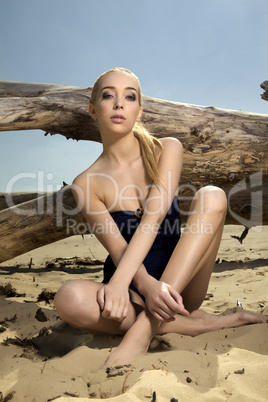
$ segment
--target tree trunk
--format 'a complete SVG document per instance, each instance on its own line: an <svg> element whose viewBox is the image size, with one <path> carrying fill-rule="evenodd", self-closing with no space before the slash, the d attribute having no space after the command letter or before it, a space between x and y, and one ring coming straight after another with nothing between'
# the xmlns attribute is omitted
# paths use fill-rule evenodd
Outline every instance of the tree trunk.
<svg viewBox="0 0 268 402"><path fill-rule="evenodd" d="M68 234L68 227L74 224L74 220L77 226L85 220L79 212L69 186L67 186L56 192L35 199L6 209L0 212L0 236L1 240L0 247L0 262L2 262L41 246L45 245L75 234L70 229ZM8 198L8 202L10 206L11 198Z"/></svg>
<svg viewBox="0 0 268 402"><path fill-rule="evenodd" d="M228 196L229 209L226 223L236 223L249 227L268 223L268 193L267 182L268 171L267 148L268 115L257 114L184 104L144 97L143 108L143 121L147 129L158 138L170 136L180 139L184 147L184 167L181 180L180 193L182 212L188 210L190 200L197 189L208 184L214 184L224 189ZM94 121L89 117L88 106L91 89L48 84L35 84L1 81L0 86L0 131L42 129L48 134L62 134L68 139L100 141L100 136ZM1 236L1 262L32 249L72 235L75 227L83 228L81 214L73 215L74 201L68 186L60 191L20 205L19 210L26 208L26 212L18 214L18 208L14 207L0 212ZM70 230L70 221L73 225Z"/></svg>
<svg viewBox="0 0 268 402"><path fill-rule="evenodd" d="M267 102L268 100L268 81L264 81L261 85L262 86L260 87L266 91L261 95L262 99L266 100Z"/></svg>
<svg viewBox="0 0 268 402"><path fill-rule="evenodd" d="M14 192L10 194L2 192L0 194L0 211L10 207L11 206L20 204L49 194L45 193L47 192L24 192L26 193L20 192Z"/></svg>
<svg viewBox="0 0 268 402"><path fill-rule="evenodd" d="M91 229L77 208L69 185L59 191L6 209L0 212L0 263L39 247L73 235L87 233ZM265 185L265 193L260 183L260 177L256 177L251 182L252 189L246 185L239 185L236 192L232 189L226 189L226 193L228 197L228 211L225 224L238 224L243 225L249 228L255 225L261 225L263 218L268 223L268 185ZM185 223L193 195L189 193L188 195L180 195L180 205L182 222ZM11 194L7 195L9 206L12 199Z"/></svg>
<svg viewBox="0 0 268 402"><path fill-rule="evenodd" d="M229 187L255 172L263 171L263 179L267 181L268 163L265 153L267 146L268 115L254 114L238 111L225 110L212 107L204 107L184 104L144 97L143 108L143 121L150 132L157 137L164 137L171 136L180 139L185 149L182 183L190 183L194 186L202 186L206 184L216 184L221 187ZM88 106L91 89L48 84L36 84L0 81L0 131L6 131L36 129L41 129L50 134L61 134L68 138L79 140L85 140L100 141L100 137L95 121L89 117Z"/></svg>

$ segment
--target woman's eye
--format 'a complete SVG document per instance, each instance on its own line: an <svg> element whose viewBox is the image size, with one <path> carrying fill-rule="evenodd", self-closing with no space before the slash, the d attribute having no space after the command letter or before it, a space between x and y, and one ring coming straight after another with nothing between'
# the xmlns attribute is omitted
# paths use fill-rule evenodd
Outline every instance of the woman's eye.
<svg viewBox="0 0 268 402"><path fill-rule="evenodd" d="M135 94L131 94L127 96L127 99L131 101L135 101L136 99L136 95Z"/></svg>
<svg viewBox="0 0 268 402"><path fill-rule="evenodd" d="M108 93L109 92L105 92L102 94L102 98L104 99L108 99L112 97L112 94Z"/></svg>

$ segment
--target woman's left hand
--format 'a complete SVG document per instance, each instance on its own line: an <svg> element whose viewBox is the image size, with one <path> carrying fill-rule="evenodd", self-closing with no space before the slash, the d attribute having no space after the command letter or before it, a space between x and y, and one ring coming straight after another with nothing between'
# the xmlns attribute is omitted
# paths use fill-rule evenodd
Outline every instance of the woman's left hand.
<svg viewBox="0 0 268 402"><path fill-rule="evenodd" d="M100 288L97 294L97 301L99 305L102 312L102 317L105 318L115 320L121 322L126 318L128 312L129 304L129 296L128 287L122 284L115 281L111 281L105 285Z"/></svg>
<svg viewBox="0 0 268 402"><path fill-rule="evenodd" d="M143 291L146 301L146 305L151 314L159 321L163 321L168 320L173 318L175 314L180 314L185 316L189 316L189 312L184 308L182 297L174 288L167 284L163 282L157 280L151 277L153 280L150 281L150 284L144 292Z"/></svg>

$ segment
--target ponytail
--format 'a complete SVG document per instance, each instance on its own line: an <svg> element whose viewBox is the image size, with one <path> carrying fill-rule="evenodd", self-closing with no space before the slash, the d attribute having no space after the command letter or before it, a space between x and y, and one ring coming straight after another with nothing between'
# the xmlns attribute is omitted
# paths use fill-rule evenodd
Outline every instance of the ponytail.
<svg viewBox="0 0 268 402"><path fill-rule="evenodd" d="M162 150L162 145L160 141L149 133L144 126L140 122L136 122L133 129L134 136L138 139L140 146L143 160L147 171L153 183L157 185L160 184L160 176L156 157L155 146L159 146Z"/></svg>

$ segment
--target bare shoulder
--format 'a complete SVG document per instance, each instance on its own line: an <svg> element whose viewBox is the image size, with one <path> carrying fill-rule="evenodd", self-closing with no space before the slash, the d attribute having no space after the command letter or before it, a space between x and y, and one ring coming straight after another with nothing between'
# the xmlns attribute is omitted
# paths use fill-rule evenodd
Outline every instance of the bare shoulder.
<svg viewBox="0 0 268 402"><path fill-rule="evenodd" d="M159 140L161 143L163 147L161 151L161 155L173 155L177 154L182 155L183 151L183 148L181 143L178 139L171 137L166 137L164 138L160 138Z"/></svg>
<svg viewBox="0 0 268 402"><path fill-rule="evenodd" d="M177 138L171 137L166 137L164 138L160 138L159 140L163 146L164 147L171 147L182 148L182 144L181 143Z"/></svg>
<svg viewBox="0 0 268 402"><path fill-rule="evenodd" d="M81 173L73 180L72 187L72 192L76 201L87 200L91 202L92 206L95 201L99 201L103 200L103 192L105 187L104 178L105 175L102 172L102 164L99 159L94 162L91 166Z"/></svg>
<svg viewBox="0 0 268 402"><path fill-rule="evenodd" d="M85 185L86 182L91 178L93 179L96 175L100 174L101 170L101 164L98 158L91 166L82 172L74 179L72 184L74 185L81 186Z"/></svg>

